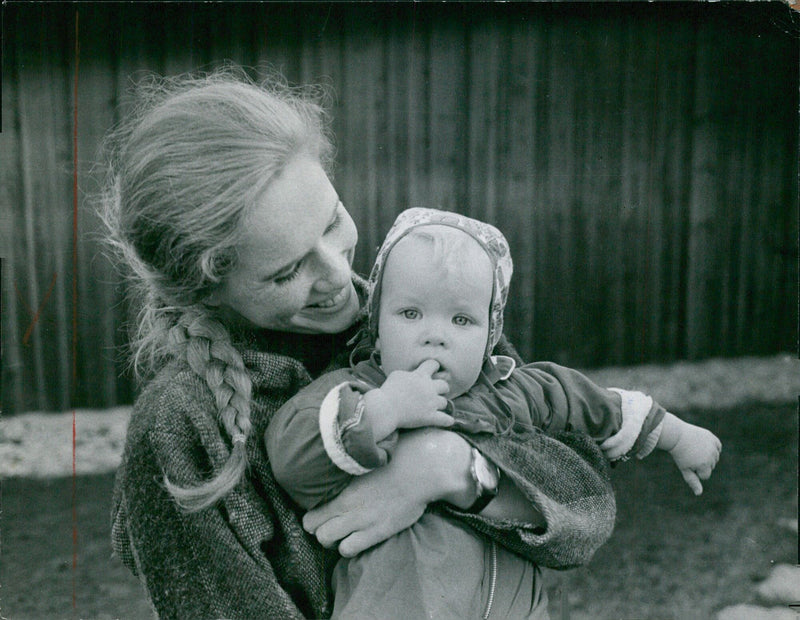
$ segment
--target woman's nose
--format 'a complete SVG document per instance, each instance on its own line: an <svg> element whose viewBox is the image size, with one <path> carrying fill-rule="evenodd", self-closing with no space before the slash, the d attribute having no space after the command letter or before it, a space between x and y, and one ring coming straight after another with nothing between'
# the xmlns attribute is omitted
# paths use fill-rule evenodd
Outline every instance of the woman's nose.
<svg viewBox="0 0 800 620"><path fill-rule="evenodd" d="M351 278L351 251L349 248L344 250L338 247L323 246L317 253L320 272L319 278L315 282L314 288L321 292L331 292L339 290L348 284Z"/></svg>

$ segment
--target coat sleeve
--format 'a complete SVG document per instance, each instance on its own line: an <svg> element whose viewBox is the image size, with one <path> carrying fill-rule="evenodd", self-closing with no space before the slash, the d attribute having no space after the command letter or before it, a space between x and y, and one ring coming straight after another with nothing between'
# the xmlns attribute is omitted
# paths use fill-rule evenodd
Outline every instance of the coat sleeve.
<svg viewBox="0 0 800 620"><path fill-rule="evenodd" d="M115 553L140 581L148 596L158 618L237 619L281 618L300 619L306 617L279 582L271 566L260 565L253 557L241 551L241 545L226 527L224 517L219 508L208 508L202 516L166 515L163 510L147 514L137 505L139 492L129 494L121 490L116 493L112 509L112 546ZM151 497L170 502L162 488L151 488L146 482L138 490L151 492ZM236 578L230 579L220 575L224 570Z"/></svg>
<svg viewBox="0 0 800 620"><path fill-rule="evenodd" d="M276 479L297 504L306 509L311 509L336 497L347 485L354 476L362 475L388 463L397 442L397 431L381 441L376 441L359 405L362 394L371 388L367 384L353 380L341 371L317 380L288 401L275 414L268 427L264 438L273 473Z"/></svg>
<svg viewBox="0 0 800 620"><path fill-rule="evenodd" d="M651 399L641 394L605 388L596 384L578 371L549 362L540 362L525 365L515 370L510 379L524 396L531 415L533 425L550 433L568 430L584 432L600 443L624 429L624 435L630 438L625 452L631 452L643 456L653 448L648 442L648 438L662 421L665 413L664 409Z"/></svg>
<svg viewBox="0 0 800 620"><path fill-rule="evenodd" d="M510 520L495 520L461 511L443 504L441 509L534 563L551 568L562 569L580 566L589 561L597 549L610 537L614 526L616 507L613 491L607 472L607 462L592 439L582 433L562 432L550 437L535 429L529 431L510 433L501 437L484 434L461 434L497 466L523 493L544 518L545 527L537 527Z"/></svg>
<svg viewBox="0 0 800 620"><path fill-rule="evenodd" d="M337 466L327 452L320 430L320 409L330 386L316 388L313 383L278 410L268 426L264 436L266 448L273 474L280 485L298 505L307 510L311 509L336 497L347 485L354 475Z"/></svg>

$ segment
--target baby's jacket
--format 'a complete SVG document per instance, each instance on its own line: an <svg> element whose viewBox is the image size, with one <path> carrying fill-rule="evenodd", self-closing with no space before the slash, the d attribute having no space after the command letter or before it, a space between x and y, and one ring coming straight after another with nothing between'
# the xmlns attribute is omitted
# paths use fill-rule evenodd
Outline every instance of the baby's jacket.
<svg viewBox="0 0 800 620"><path fill-rule="evenodd" d="M450 429L466 435L485 434L491 435L520 434L542 431L549 435L564 431L582 431L599 443L624 429L630 440L628 453L643 458L656 446L665 410L649 398L631 401L628 393L599 387L577 371L546 361L517 366L511 357L494 356L485 363L478 382L466 393L453 400L447 408L456 421ZM398 432L377 443L357 404L362 394L381 385L387 378L373 357L352 366L323 375L287 402L274 416L264 436L274 476L296 503L308 510L332 499L346 487L353 475L362 475L387 463L397 442Z"/></svg>

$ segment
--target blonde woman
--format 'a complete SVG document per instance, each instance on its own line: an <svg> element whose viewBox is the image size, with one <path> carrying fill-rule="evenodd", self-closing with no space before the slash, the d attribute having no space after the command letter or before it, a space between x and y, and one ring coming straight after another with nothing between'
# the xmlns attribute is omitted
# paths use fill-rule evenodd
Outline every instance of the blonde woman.
<svg viewBox="0 0 800 620"><path fill-rule="evenodd" d="M358 231L329 178L332 150L322 108L309 97L275 82L257 86L232 70L205 77L155 82L146 100L111 138L111 164L104 205L110 241L128 269L139 307L132 357L146 383L136 401L113 497L112 545L123 562L140 578L161 618L321 618L332 613L329 577L339 554L354 555L414 524L432 502L442 500L464 510L463 520L495 541L533 559L548 551L540 533L549 523L532 505L537 473L530 470L524 445L497 448L494 460L504 473L489 515L466 513L477 502L472 449L461 436L441 428L405 433L389 465L353 481L334 501L310 513L314 536L302 529L302 510L275 484L262 439L273 412L323 371L347 365L350 340L362 325L363 284L350 268ZM587 515L607 523L613 519L613 497ZM597 484L608 484L599 472Z"/></svg>

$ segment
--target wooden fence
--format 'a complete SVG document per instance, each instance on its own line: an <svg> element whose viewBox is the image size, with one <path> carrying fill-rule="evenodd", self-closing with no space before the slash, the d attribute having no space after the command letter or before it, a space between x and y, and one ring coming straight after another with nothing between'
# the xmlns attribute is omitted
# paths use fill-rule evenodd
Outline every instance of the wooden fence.
<svg viewBox="0 0 800 620"><path fill-rule="evenodd" d="M364 272L396 213L411 205L453 209L494 222L508 234L516 264L506 329L526 357L584 366L779 352L797 347L798 18L783 3L518 4L332 3L190 3L13 3L4 6L1 203L3 275L3 411L107 406L132 400L134 389L118 350L125 343L123 290L101 250L101 228L91 206L100 182L98 149L103 135L127 110L129 85L146 72L173 73L212 68L226 59L261 71L267 62L295 82L327 81L337 94L332 106L338 150L335 183L362 232L356 267Z"/></svg>

